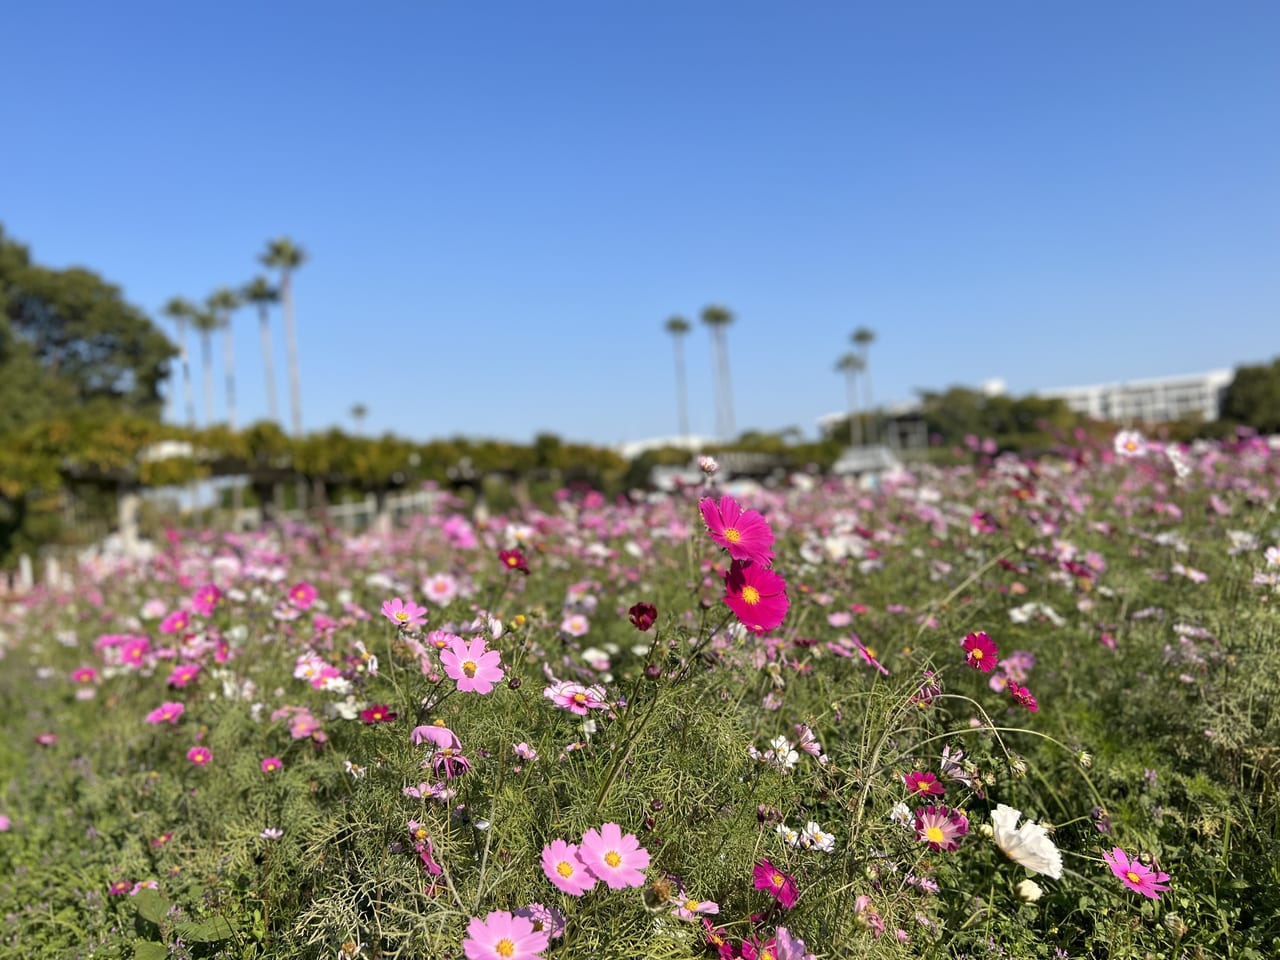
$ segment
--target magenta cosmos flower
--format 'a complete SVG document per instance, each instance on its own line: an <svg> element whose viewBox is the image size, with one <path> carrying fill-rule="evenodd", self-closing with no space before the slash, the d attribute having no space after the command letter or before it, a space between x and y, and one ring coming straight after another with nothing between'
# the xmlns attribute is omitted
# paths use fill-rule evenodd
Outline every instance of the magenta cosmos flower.
<svg viewBox="0 0 1280 960"><path fill-rule="evenodd" d="M303 581L296 584L288 590L288 597L293 606L299 610L307 610L313 605L318 595L316 588L308 582Z"/></svg>
<svg viewBox="0 0 1280 960"><path fill-rule="evenodd" d="M718 503L711 497L701 499L699 506L710 537L715 543L729 552L730 557L736 560L751 561L767 566L774 558L770 548L774 540L774 535L767 521L755 510L743 510L732 497L723 496Z"/></svg>
<svg viewBox="0 0 1280 960"><path fill-rule="evenodd" d="M914 823L918 839L928 844L931 849L953 851L960 847L960 838L969 832L969 820L960 812L947 807L930 805L916 810Z"/></svg>
<svg viewBox="0 0 1280 960"><path fill-rule="evenodd" d="M382 615L400 627L405 628L419 627L426 623L427 610L411 601L405 603L399 596L383 603L381 609Z"/></svg>
<svg viewBox="0 0 1280 960"><path fill-rule="evenodd" d="M580 857L579 847L557 838L543 849L541 861L545 875L558 888L571 896L581 896L596 885L597 881Z"/></svg>
<svg viewBox="0 0 1280 960"><path fill-rule="evenodd" d="M260 768L263 773L272 773L283 768L282 759L272 756L263 759L260 764Z"/></svg>
<svg viewBox="0 0 1280 960"><path fill-rule="evenodd" d="M212 753L208 748L197 746L190 749L187 753L187 759L193 764L197 766L206 766L212 761L213 757Z"/></svg>
<svg viewBox="0 0 1280 960"><path fill-rule="evenodd" d="M614 823L605 823L598 831L593 829L586 832L579 849L579 856L590 872L613 889L644 886L646 880L643 871L650 864L650 855L640 844L634 834L622 834L620 826Z"/></svg>
<svg viewBox="0 0 1280 960"><path fill-rule="evenodd" d="M495 683L500 682L505 674L500 665L500 653L495 650L486 650L486 640L482 637L476 637L469 643L459 638L452 642L448 649L441 651L439 658L448 676L456 681L458 691L485 694L491 691Z"/></svg>
<svg viewBox="0 0 1280 960"><path fill-rule="evenodd" d="M905 776L904 781L909 793L913 795L926 796L939 796L945 793L945 788L938 780L934 773L916 771Z"/></svg>
<svg viewBox="0 0 1280 960"><path fill-rule="evenodd" d="M1158 899L1161 892L1169 889L1168 883L1169 875L1155 870L1136 860L1131 860L1120 847L1114 847L1110 853L1104 853L1103 857L1115 876L1121 880L1127 887L1151 899Z"/></svg>
<svg viewBox="0 0 1280 960"><path fill-rule="evenodd" d="M755 889L767 891L784 907L789 909L794 906L798 898L798 888L794 878L777 868L766 858L755 866L753 872Z"/></svg>
<svg viewBox="0 0 1280 960"><path fill-rule="evenodd" d="M361 720L367 725L372 725L387 722L392 722L397 718L398 714L390 710L389 705L379 704L375 704L360 712Z"/></svg>
<svg viewBox="0 0 1280 960"><path fill-rule="evenodd" d="M607 709L606 691L598 685L587 686L571 681L559 681L544 689L544 697L551 699L555 705L580 716L586 716L591 709Z"/></svg>
<svg viewBox="0 0 1280 960"><path fill-rule="evenodd" d="M186 610L180 609L166 616L162 621L159 627L160 632L166 634L172 634L184 632L190 626L190 615Z"/></svg>
<svg viewBox="0 0 1280 960"><path fill-rule="evenodd" d="M786 593L786 581L774 572L752 563L744 563L734 560L725 578L726 593L724 601L749 631L759 636L781 625L789 607L789 599Z"/></svg>
<svg viewBox="0 0 1280 960"><path fill-rule="evenodd" d="M549 944L549 934L544 930L537 929L530 919L502 911L491 912L485 919L472 918L467 929L467 938L462 942L466 960L523 960L540 956Z"/></svg>
<svg viewBox="0 0 1280 960"><path fill-rule="evenodd" d="M150 712L146 718L147 723L156 724L167 722L175 725L185 711L185 705L180 702L165 702L158 708Z"/></svg>
<svg viewBox="0 0 1280 960"><path fill-rule="evenodd" d="M966 663L984 673L988 673L994 670L998 662L998 647L985 632L968 633L963 642L963 648L966 652Z"/></svg>
<svg viewBox="0 0 1280 960"><path fill-rule="evenodd" d="M1038 711L1038 704L1035 698L1026 687L1020 687L1016 683L1010 682L1007 688L1015 704L1022 706L1034 713Z"/></svg>

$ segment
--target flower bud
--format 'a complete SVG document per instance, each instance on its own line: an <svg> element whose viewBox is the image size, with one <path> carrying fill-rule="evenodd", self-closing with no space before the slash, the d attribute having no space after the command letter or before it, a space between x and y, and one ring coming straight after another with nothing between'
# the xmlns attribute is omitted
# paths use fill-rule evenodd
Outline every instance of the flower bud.
<svg viewBox="0 0 1280 960"><path fill-rule="evenodd" d="M1016 887L1017 896L1025 902L1033 903L1039 900L1042 896L1044 891L1034 880L1028 878L1021 881Z"/></svg>

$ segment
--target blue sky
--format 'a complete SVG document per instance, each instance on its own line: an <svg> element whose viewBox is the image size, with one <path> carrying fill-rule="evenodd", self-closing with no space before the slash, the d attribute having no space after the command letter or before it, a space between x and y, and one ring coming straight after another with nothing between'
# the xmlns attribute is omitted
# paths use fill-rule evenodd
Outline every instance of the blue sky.
<svg viewBox="0 0 1280 960"><path fill-rule="evenodd" d="M366 429L424 438L462 433L525 440L541 429L604 443L677 431L669 316L722 301L738 315L728 334L738 428L804 428L845 402L833 364L859 323L879 332L871 357L877 399L910 399L915 389L1001 377L1016 391L1190 372L1266 359L1280 350L1280 7L1272 3L692 3L140 3L15 5L4 15L6 95L0 102L0 222L45 264L92 266L153 315L170 295L201 298L218 285L248 281L267 238L288 233L312 256L295 281L306 427L344 423L354 401L370 407ZM236 332L241 418L266 414L255 319L245 311ZM693 429L715 428L709 335L699 325L687 339Z"/></svg>

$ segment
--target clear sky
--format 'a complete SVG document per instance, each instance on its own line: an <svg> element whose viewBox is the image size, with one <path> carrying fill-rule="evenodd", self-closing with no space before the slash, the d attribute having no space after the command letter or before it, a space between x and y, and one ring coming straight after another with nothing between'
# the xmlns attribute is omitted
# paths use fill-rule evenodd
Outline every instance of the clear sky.
<svg viewBox="0 0 1280 960"><path fill-rule="evenodd" d="M295 285L306 427L346 423L353 402L369 406L366 429L424 438L462 433L525 440L545 428L572 439L611 442L677 432L673 363L665 318L721 301L738 315L728 334L738 428L813 430L817 416L844 407L844 385L832 366L859 323L879 332L871 354L876 399L908 400L916 389L1002 377L1012 391L1191 372L1271 358L1280 340L1280 4L1262 3L714 2L472 2L11 3L0 26L0 222L45 264L91 266L155 316L171 295L201 298L219 284L247 282L267 238L287 233L311 254ZM236 318L241 420L266 414L255 318L247 311ZM709 334L697 323L687 341L693 430L711 433L715 424ZM287 412L282 333L276 322L281 410Z"/></svg>

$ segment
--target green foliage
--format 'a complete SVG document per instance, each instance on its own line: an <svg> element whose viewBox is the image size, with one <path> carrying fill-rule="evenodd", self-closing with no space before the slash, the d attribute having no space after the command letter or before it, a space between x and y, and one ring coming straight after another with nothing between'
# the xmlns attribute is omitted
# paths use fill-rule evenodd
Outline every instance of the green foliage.
<svg viewBox="0 0 1280 960"><path fill-rule="evenodd" d="M1051 447L1056 435L1078 425L1083 419L1071 411L1063 400L1030 395L1015 398L1004 394L991 395L965 387L952 387L943 392L921 391L921 399L928 433L939 435L946 444L961 443L966 436L994 437L1003 449L1033 452Z"/></svg>
<svg viewBox="0 0 1280 960"><path fill-rule="evenodd" d="M1280 433L1280 357L1268 365L1245 366L1238 369L1223 398L1222 415L1224 419L1253 427L1264 433Z"/></svg>

